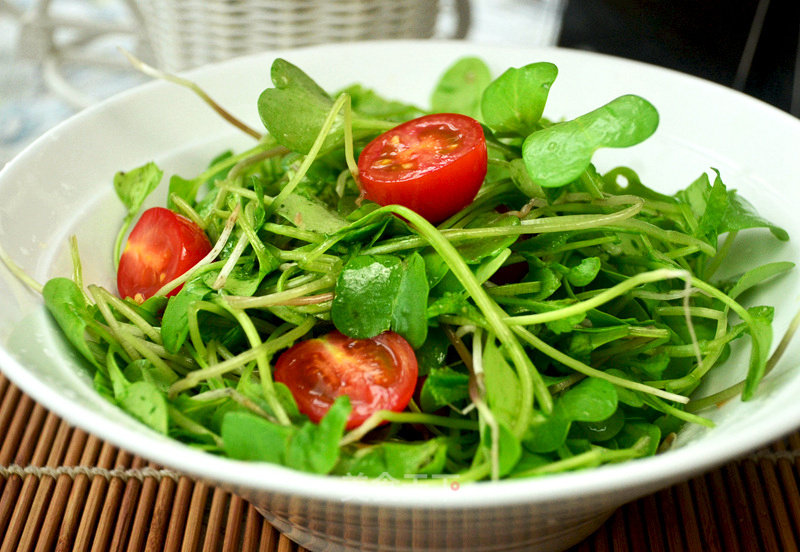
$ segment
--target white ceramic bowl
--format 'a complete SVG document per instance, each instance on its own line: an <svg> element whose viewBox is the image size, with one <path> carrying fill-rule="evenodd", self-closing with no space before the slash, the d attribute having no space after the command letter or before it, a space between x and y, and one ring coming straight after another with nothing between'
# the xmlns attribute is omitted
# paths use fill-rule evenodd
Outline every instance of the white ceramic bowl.
<svg viewBox="0 0 800 552"><path fill-rule="evenodd" d="M712 430L690 427L679 436L677 447L662 455L604 468L533 479L451 486L318 477L271 465L238 462L203 453L154 433L96 395L84 369L56 331L41 302L0 265L0 366L28 394L68 421L138 455L236 492L254 504L277 528L311 550L450 550L563 549L590 534L617 506L711 468L765 444L800 426L800 377L797 347L793 347L750 402L732 401L707 414L719 424ZM604 168L621 162L638 170L648 185L673 192L713 166L721 171L728 186L739 189L763 214L799 238L800 172L800 122L776 109L717 85L662 69L598 55L555 49L534 50L413 41L345 44L252 56L203 68L190 73L218 102L257 126L256 98L267 85L271 60L279 55L299 65L330 91L358 80L385 94L428 106L429 92L442 70L461 55L480 55L496 72L536 61L553 61L561 69L545 113L549 118L575 117L624 93L639 93L660 109L662 125L651 140L632 149L601 153L596 162ZM43 136L0 172L0 244L36 280L72 273L66 240L75 233L81 246L85 280L113 287L111 243L124 211L112 192L112 174L154 160L167 172L190 176L221 150L246 146L249 139L223 122L185 88L153 82L90 108ZM780 337L800 303L800 278L792 273L751 299L776 306L776 337ZM798 259L797 243L743 239L735 254L741 268L766 259ZM709 380L708 391L741 379L747 369L742 355L735 355Z"/></svg>

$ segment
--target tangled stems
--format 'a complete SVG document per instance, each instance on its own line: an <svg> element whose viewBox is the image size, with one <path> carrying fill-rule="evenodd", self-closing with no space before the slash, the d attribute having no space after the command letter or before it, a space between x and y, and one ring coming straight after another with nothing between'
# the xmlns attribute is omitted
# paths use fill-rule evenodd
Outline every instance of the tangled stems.
<svg viewBox="0 0 800 552"><path fill-rule="evenodd" d="M476 431L479 425L476 421L416 412L398 412L382 410L374 413L360 425L344 435L339 444L343 446L357 442L364 438L369 432L375 429L385 422L413 424L421 424L436 427L442 427L460 430Z"/></svg>
<svg viewBox="0 0 800 552"><path fill-rule="evenodd" d="M504 321L509 324L523 326L546 323L585 313L604 304L613 299L620 296L641 285L673 278L679 278L683 280L689 279L693 281L693 277L688 271L672 269L660 269L634 275L616 285L601 292L586 300L563 307L557 310L541 313L509 317Z"/></svg>
<svg viewBox="0 0 800 552"><path fill-rule="evenodd" d="M384 208L406 219L415 229L439 254L476 304L486 319L489 326L498 339L506 348L516 369L520 381L522 405L532 405L535 396L542 410L548 413L552 411L552 398L543 380L519 342L512 332L508 325L504 323L505 313L489 295L477 279L453 245L430 223L412 210L401 206L393 205ZM524 433L529 425L531 414L531 408L522 408L512 430L519 437Z"/></svg>
<svg viewBox="0 0 800 552"><path fill-rule="evenodd" d="M522 339L535 348L557 361L585 376L603 379L617 386L640 392L651 394L669 400L684 404L690 402L687 397L666 391L644 384L610 374L592 367L566 354L551 346L523 327L515 325L514 330Z"/></svg>
<svg viewBox="0 0 800 552"><path fill-rule="evenodd" d="M470 228L444 229L438 231L442 237L453 244L504 236L519 236L529 234L536 234L558 232L565 232L603 228L634 217L641 209L641 204L635 204L610 214L591 214L554 216L532 219L523 219L519 225L468 229ZM413 236L387 240L380 244L364 250L363 254L382 254L417 248L427 245L426 239L422 236Z"/></svg>
<svg viewBox="0 0 800 552"><path fill-rule="evenodd" d="M416 247L429 245L437 252L474 301L486 319L489 328L506 348L516 369L520 381L523 404L532 405L536 397L542 410L549 413L552 409L552 398L543 380L509 327L503 320L508 317L480 283L452 243L434 226L414 211L400 205L389 205L375 210L329 238L310 252L305 260L310 261L324 253L344 237L345 232L368 224L377 218L390 213L405 219L420 237ZM515 435L521 436L528 427L532 410L526 407L522 411L513 428Z"/></svg>
<svg viewBox="0 0 800 552"><path fill-rule="evenodd" d="M605 463L619 462L644 456L650 443L649 437L642 437L630 448L617 450L594 447L590 450L546 465L518 472L513 475L514 478L520 478L544 475L582 468L595 467Z"/></svg>
<svg viewBox="0 0 800 552"><path fill-rule="evenodd" d="M763 374L763 367L759 360L764 352L764 345L759 338L758 329L750 313L736 301L718 289L694 276L689 271L670 269L659 269L653 271L636 274L614 286L603 291L586 300L562 307L553 311L510 317L503 321L514 326L523 326L546 323L576 315L583 314L643 284L674 278L681 279L694 288L711 297L720 301L728 308L734 311L749 328L751 335L751 363L744 389L744 398L751 396ZM709 369L700 362L697 370L670 386L673 390L690 388ZM688 327L693 337L693 345L697 348L696 339L693 334L690 311L686 310Z"/></svg>
<svg viewBox="0 0 800 552"><path fill-rule="evenodd" d="M340 111L344 110L346 122L350 119L350 96L343 93L333 104L311 148L298 169L289 182L270 203L266 208L265 217L269 217L275 208L281 205L284 200L292 193L300 183L319 154L333 126ZM353 157L352 148L352 125L345 124L346 157L351 171L354 175L357 171L350 161Z"/></svg>
<svg viewBox="0 0 800 552"><path fill-rule="evenodd" d="M179 393L192 388L206 380L217 377L241 368L254 361L258 362L259 358L265 359L276 352L288 347L295 341L310 331L314 324L314 319L307 318L305 322L279 336L270 339L260 343L254 347L243 352L231 358L209 367L191 372L181 379L172 384L169 390L169 394L172 398ZM259 374L268 397L271 395L274 398L268 400L278 401L272 386L271 371L267 370ZM230 309L232 313L240 323L243 318L241 314L237 315L235 309Z"/></svg>
<svg viewBox="0 0 800 552"><path fill-rule="evenodd" d="M718 392L699 399L695 399L688 405L687 409L691 412L696 412L715 405L719 405L738 396L740 396L745 388L747 381L744 380ZM764 371L764 375L769 374L782 357L798 329L800 329L800 310L795 315L777 347L768 360Z"/></svg>

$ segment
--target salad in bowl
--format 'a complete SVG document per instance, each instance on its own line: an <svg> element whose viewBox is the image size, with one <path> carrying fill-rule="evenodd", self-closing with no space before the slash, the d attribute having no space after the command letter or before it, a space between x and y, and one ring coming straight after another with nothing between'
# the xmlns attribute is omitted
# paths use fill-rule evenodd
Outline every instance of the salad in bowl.
<svg viewBox="0 0 800 552"><path fill-rule="evenodd" d="M69 271L48 275L42 285L4 252L7 266L37 293L97 395L148 428L148 439L247 471L268 465L293 477L339 481L333 485L399 483L406 513L418 495L491 484L503 489L572 476L663 456L698 432L715 433L720 405L760 401L763 379L777 363L789 337L784 315L779 334L772 330L776 304L752 300L793 273L793 264L779 254L792 227L763 216L727 181L725 167L710 165L668 190L649 184L637 153L657 136L665 119L655 102L638 93L620 93L574 115L545 116L559 81L574 54L552 51L553 61L541 56L498 69L498 56L451 55L431 85L430 107L358 83L325 88L287 54L271 60L269 80L254 99L258 124L242 121L184 78L157 75L193 87L241 135L188 171L151 158L119 168L109 177L120 217L106 230L106 250L91 248L90 257L113 267L113 277L97 283L87 276L86 245L79 236L68 240ZM273 497L271 520L290 532L291 506ZM249 496L246 483L208 472L201 474ZM732 270L743 245L766 253ZM529 500L514 491L508 509ZM660 476L637 489L655 488L667 479ZM588 515L583 526L591 529L597 516Z"/></svg>

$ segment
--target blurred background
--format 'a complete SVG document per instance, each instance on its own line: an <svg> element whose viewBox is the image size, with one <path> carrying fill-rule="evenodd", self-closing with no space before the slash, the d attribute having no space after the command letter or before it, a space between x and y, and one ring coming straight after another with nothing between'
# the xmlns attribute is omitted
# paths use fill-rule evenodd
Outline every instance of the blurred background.
<svg viewBox="0 0 800 552"><path fill-rule="evenodd" d="M519 45L523 47L560 46L595 51L652 63L705 78L740 90L800 117L800 74L799 67L800 0L0 0L0 167L39 135L84 107L146 80L130 68L116 48L120 45L165 70L176 71L247 52L330 41L378 38L454 38L489 44Z"/></svg>
<svg viewBox="0 0 800 552"><path fill-rule="evenodd" d="M571 0L565 5L558 44L565 47L587 49L656 64L699 76L740 90L800 117L800 46L797 41L800 31L800 0Z"/></svg>

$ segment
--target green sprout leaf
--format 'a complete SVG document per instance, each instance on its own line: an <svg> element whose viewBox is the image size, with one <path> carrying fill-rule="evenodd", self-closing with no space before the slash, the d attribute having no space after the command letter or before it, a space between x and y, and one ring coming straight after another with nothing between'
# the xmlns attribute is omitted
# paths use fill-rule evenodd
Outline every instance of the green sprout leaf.
<svg viewBox="0 0 800 552"><path fill-rule="evenodd" d="M536 130L543 113L550 89L558 74L558 68L551 63L539 62L519 68L510 68L490 84L483 93L481 104L481 112L485 123L498 134L526 136Z"/></svg>
<svg viewBox="0 0 800 552"><path fill-rule="evenodd" d="M390 329L405 337L413 347L420 347L427 336L427 319L425 315L427 307L428 287L424 260L417 252L405 260L392 256L357 256L348 261L338 278L331 310L331 317L338 330L346 335L356 338L370 338Z"/></svg>
<svg viewBox="0 0 800 552"><path fill-rule="evenodd" d="M127 212L115 241L113 258L116 268L120 254L122 241L130 226L140 210L145 200L158 186L163 176L163 170L151 162L127 172L119 172L114 175L113 184L118 197L126 208Z"/></svg>
<svg viewBox="0 0 800 552"><path fill-rule="evenodd" d="M558 187L566 185L580 177L590 164L595 151L603 147L619 148L633 146L652 136L658 126L659 116L654 106L639 96L624 95L593 111L570 121L562 122L532 133L525 140L522 153L526 168L533 182L543 187Z"/></svg>
<svg viewBox="0 0 800 552"><path fill-rule="evenodd" d="M491 73L483 60L473 57L466 57L459 60L444 72L439 82L434 89L431 100L431 107L433 112L454 112L480 119L480 110L482 93L491 80Z"/></svg>

